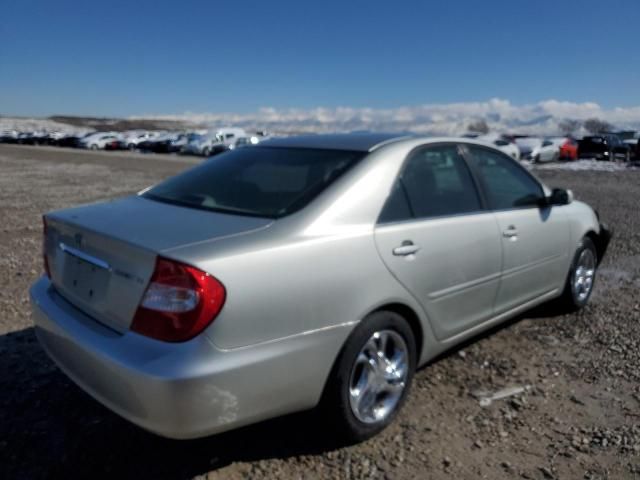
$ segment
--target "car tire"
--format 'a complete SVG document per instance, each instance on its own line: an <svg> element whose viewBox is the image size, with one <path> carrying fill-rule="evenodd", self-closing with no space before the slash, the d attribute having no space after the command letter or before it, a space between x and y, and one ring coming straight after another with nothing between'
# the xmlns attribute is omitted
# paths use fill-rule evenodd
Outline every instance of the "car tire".
<svg viewBox="0 0 640 480"><path fill-rule="evenodd" d="M570 312L582 309L588 302L592 293L596 277L596 273L598 264L597 251L593 242L590 238L584 237L581 241L574 255L567 278L562 296L560 298L560 304L563 310Z"/></svg>
<svg viewBox="0 0 640 480"><path fill-rule="evenodd" d="M335 363L327 383L321 404L323 424L339 434L339 439L347 444L363 441L379 433L391 423L401 408L409 392L417 362L416 343L412 329L404 318L396 313L388 311L378 311L370 315L358 324L348 338Z"/></svg>
<svg viewBox="0 0 640 480"><path fill-rule="evenodd" d="M92 144L90 147L91 150L98 150L98 146L96 144Z"/></svg>
<svg viewBox="0 0 640 480"><path fill-rule="evenodd" d="M534 156L532 160L532 163L537 164L541 163L540 162L540 155L538 154Z"/></svg>
<svg viewBox="0 0 640 480"><path fill-rule="evenodd" d="M203 156L207 156L208 157L210 155L211 151L209 147L205 147L202 152Z"/></svg>
<svg viewBox="0 0 640 480"><path fill-rule="evenodd" d="M136 149L136 145L134 143L130 143L131 144L128 144L127 148L129 149L127 150L134 151Z"/></svg>

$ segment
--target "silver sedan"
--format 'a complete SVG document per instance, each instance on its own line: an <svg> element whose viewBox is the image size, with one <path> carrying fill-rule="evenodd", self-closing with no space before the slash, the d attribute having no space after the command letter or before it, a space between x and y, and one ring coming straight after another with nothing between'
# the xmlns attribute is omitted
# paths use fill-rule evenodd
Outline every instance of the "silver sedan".
<svg viewBox="0 0 640 480"><path fill-rule="evenodd" d="M567 308L579 309L589 301L598 265L612 235L589 206L574 199L570 191L547 188L522 166L495 148L469 139L399 137L375 134L275 138L257 146L225 153L143 192L123 199L48 213L44 217L44 274L30 289L36 333L44 349L66 374L100 402L137 425L167 437L192 439L287 413L322 406L327 419L347 441L360 441L377 433L393 420L408 394L415 369L450 347L542 302L557 299Z"/></svg>

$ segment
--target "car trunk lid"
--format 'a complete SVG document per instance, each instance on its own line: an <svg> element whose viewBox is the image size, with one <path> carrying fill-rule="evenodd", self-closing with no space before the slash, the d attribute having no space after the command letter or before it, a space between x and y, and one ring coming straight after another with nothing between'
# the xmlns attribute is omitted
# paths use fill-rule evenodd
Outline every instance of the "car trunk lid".
<svg viewBox="0 0 640 480"><path fill-rule="evenodd" d="M135 196L120 200L54 212L46 215L45 249L52 282L56 290L71 303L100 322L120 332L128 330L155 266L157 256L167 250L192 244L246 233L267 227L272 219L231 215L176 206Z"/></svg>

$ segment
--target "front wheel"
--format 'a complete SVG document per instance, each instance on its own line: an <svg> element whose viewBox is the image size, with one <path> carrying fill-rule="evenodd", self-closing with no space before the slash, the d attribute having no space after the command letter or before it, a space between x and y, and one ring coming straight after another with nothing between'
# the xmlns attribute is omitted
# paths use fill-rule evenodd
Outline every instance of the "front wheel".
<svg viewBox="0 0 640 480"><path fill-rule="evenodd" d="M577 249L572 262L563 293L560 299L562 306L571 311L575 311L584 307L588 302L592 293L595 280L597 265L597 251L591 239L584 237Z"/></svg>
<svg viewBox="0 0 640 480"><path fill-rule="evenodd" d="M349 443L363 441L380 432L392 422L404 402L409 391L416 365L416 344L412 330L404 318L394 312L380 311L372 314L363 320L353 331L336 361L323 398L322 407L334 428L340 431L342 439Z"/></svg>

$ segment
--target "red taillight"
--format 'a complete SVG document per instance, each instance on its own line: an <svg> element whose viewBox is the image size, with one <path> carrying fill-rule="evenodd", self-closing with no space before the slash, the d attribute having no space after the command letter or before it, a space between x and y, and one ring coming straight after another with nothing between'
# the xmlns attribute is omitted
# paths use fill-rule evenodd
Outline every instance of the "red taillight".
<svg viewBox="0 0 640 480"><path fill-rule="evenodd" d="M158 257L154 272L133 320L131 330L143 335L160 340L171 342L186 341L201 333L216 317L222 308L226 295L225 287L214 277L194 267L171 260Z"/></svg>
<svg viewBox="0 0 640 480"><path fill-rule="evenodd" d="M43 266L47 277L51 278L50 270L46 251L47 237L47 224L46 219L43 215L42 219L43 223L43 233L42 246Z"/></svg>

